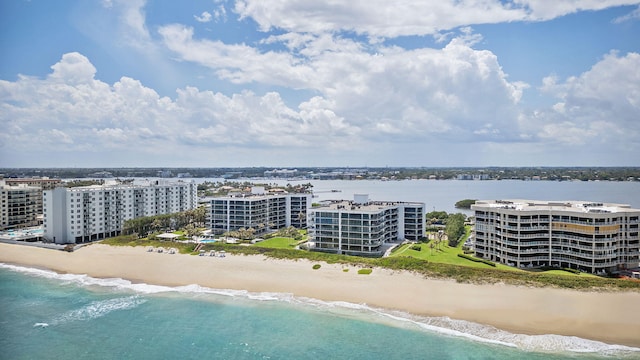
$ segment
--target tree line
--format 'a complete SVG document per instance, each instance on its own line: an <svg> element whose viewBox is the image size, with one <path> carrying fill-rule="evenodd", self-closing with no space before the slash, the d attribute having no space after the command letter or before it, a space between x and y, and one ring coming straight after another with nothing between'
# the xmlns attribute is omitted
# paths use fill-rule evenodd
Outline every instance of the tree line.
<svg viewBox="0 0 640 360"><path fill-rule="evenodd" d="M432 226L444 226L444 233L447 235L449 246L457 246L459 241L465 233L465 229L464 224L467 218L465 214L460 213L450 214L444 211L433 211L426 214L427 227Z"/></svg>
<svg viewBox="0 0 640 360"><path fill-rule="evenodd" d="M191 236L191 233L196 232L198 227L204 227L206 219L206 207L202 206L195 209L185 211L176 213L142 217L126 220L123 226L122 235L138 234L138 236L145 237L154 232L167 231L182 229L187 230L187 236Z"/></svg>

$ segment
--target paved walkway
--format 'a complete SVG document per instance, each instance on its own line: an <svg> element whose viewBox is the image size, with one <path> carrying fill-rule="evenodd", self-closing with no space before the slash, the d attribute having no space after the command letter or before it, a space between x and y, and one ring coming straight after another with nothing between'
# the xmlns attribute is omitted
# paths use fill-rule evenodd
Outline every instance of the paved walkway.
<svg viewBox="0 0 640 360"><path fill-rule="evenodd" d="M2 243L18 245L26 246L30 246L42 248L59 250L63 250L66 245L60 244L49 243L45 243L40 241L33 242L21 241L2 239L0 239L1 244Z"/></svg>

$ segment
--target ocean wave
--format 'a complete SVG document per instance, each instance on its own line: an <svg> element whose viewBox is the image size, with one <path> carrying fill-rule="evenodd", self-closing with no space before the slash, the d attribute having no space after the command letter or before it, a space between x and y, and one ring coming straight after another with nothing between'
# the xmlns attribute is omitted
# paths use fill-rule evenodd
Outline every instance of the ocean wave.
<svg viewBox="0 0 640 360"><path fill-rule="evenodd" d="M365 304L359 304L340 301L326 301L302 297L296 297L289 293L251 292L244 290L220 289L207 288L196 284L174 287L135 283L119 278L100 279L85 275L69 274L60 274L50 271L0 263L0 268L35 276L58 280L83 286L98 286L130 291L140 294L176 293L197 295L202 294L244 299L251 301L259 301L289 303L305 309L314 309L340 316L361 318L362 320L379 321L391 326L406 327L444 335L463 338L474 341L516 348L527 351L558 353L588 353L616 357L639 356L640 348L611 344L577 337L550 334L542 335L529 335L508 332L491 326L447 317L430 317L418 316L402 312L371 307ZM51 324L74 320L84 320L102 316L112 311L132 308L147 300L135 295L127 297L105 300L89 304L79 309L70 311L55 319ZM39 323L33 326L44 326Z"/></svg>
<svg viewBox="0 0 640 360"><path fill-rule="evenodd" d="M84 321L91 320L102 317L114 311L126 310L134 308L148 301L136 295L133 296L114 298L104 300L94 301L79 308L64 313L54 318L50 323L52 326L74 321ZM45 324L43 323L37 323L34 327L38 324Z"/></svg>

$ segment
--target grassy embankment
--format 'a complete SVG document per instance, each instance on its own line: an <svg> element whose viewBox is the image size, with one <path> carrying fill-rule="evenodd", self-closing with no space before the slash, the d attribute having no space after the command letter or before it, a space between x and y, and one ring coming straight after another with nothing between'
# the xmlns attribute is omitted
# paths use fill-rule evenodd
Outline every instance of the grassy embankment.
<svg viewBox="0 0 640 360"><path fill-rule="evenodd" d="M267 248L280 249L293 249L302 241L298 241L292 238L284 237L274 237L269 239L258 242L252 246Z"/></svg>
<svg viewBox="0 0 640 360"><path fill-rule="evenodd" d="M585 290L625 290L640 291L640 282L630 280L608 279L585 274L575 275L562 271L533 272L513 268L498 264L494 267L474 262L457 257L457 253L461 252L462 240L460 246L453 248L441 244L441 250L430 252L429 244L420 244L421 250L417 251L402 247L389 257L383 258L368 258L292 249L293 240L273 238L271 242L264 241L257 245L249 246L226 244L220 242L205 244L202 250L224 250L230 254L253 255L261 254L268 257L293 260L306 259L315 262L322 262L366 268L380 267L393 270L411 271L430 278L452 279L459 282L484 284L495 283L502 283L514 285L542 287L547 286ZM131 236L121 236L101 241L105 244L120 246L139 246L174 247L181 253L194 254L195 245L176 242L139 239Z"/></svg>

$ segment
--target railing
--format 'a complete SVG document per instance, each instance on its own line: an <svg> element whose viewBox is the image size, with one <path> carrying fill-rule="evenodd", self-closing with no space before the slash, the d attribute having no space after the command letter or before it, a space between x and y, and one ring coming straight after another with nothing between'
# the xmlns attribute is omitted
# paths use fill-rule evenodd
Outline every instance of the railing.
<svg viewBox="0 0 640 360"><path fill-rule="evenodd" d="M567 243L565 242L557 243L559 242L553 242L552 241L551 246L556 247L566 247L576 249L586 250L593 251L610 251L617 250L621 247L617 246L599 247L596 247L583 245Z"/></svg>
<svg viewBox="0 0 640 360"><path fill-rule="evenodd" d="M597 263L578 260L567 258L560 257L556 257L552 256L551 261L558 262L565 262L573 264L585 266L590 267L610 267L618 265L618 261L614 261L602 263Z"/></svg>
<svg viewBox="0 0 640 360"><path fill-rule="evenodd" d="M518 239L538 239L547 238L549 237L548 233L542 234L519 234L501 233L500 236Z"/></svg>
<svg viewBox="0 0 640 360"><path fill-rule="evenodd" d="M523 242L519 241L501 240L496 240L496 242L500 242L504 245L523 246L547 245L549 245L549 241L533 241Z"/></svg>
<svg viewBox="0 0 640 360"><path fill-rule="evenodd" d="M625 223L620 221L598 222L591 222L572 220L553 219L551 223L562 223L573 224L589 226L599 226L618 225L623 224Z"/></svg>

